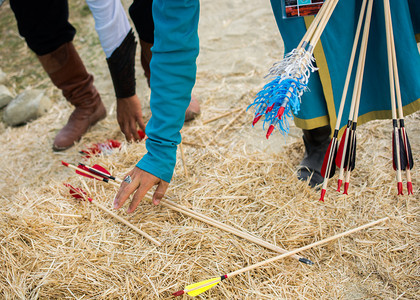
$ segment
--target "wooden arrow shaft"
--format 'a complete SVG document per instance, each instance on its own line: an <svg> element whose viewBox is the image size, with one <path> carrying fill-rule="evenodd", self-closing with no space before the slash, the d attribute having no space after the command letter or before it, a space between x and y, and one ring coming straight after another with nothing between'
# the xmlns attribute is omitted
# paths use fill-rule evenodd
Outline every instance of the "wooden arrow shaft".
<svg viewBox="0 0 420 300"><path fill-rule="evenodd" d="M278 256L276 256L271 258L252 265L246 267L227 274L226 277L227 279L240 274L260 267L271 263L281 259L295 254L302 251L310 249L314 247L322 245L337 239L351 234L356 232L373 226L383 222L390 218L386 217L381 219L380 219L352 229L316 242L299 248ZM190 289L184 290L186 293L194 291L205 287L221 281L220 279L214 279L216 280L195 287Z"/></svg>
<svg viewBox="0 0 420 300"><path fill-rule="evenodd" d="M337 117L335 129L338 130L340 129L341 120L344 109L345 102L347 95L349 85L353 68L356 53L360 35L361 29L363 22L364 15L366 10L367 0L363 0L360 13L355 36L352 50L349 63L349 67L347 71L344 88L343 91L341 100L339 110Z"/></svg>
<svg viewBox="0 0 420 300"><path fill-rule="evenodd" d="M249 271L278 260L295 254L308 249L325 244L329 242L337 239L342 237L356 232L373 226L383 222L390 218L386 217L381 219L380 219L352 229L316 242L299 248L281 255L272 258L238 270L227 274L228 278L232 277L239 274Z"/></svg>
<svg viewBox="0 0 420 300"><path fill-rule="evenodd" d="M218 228L236 235L266 248L280 253L286 253L287 250L267 242L259 238L218 221L204 215L177 204L167 199L162 199L161 204L171 209L181 213ZM77 170L82 173L86 174L98 179L103 178L87 171L69 164L73 168ZM303 257L296 255L292 257L298 260ZM149 191L147 194L148 197L152 198L152 193ZM119 185L113 181L108 182L119 187Z"/></svg>
<svg viewBox="0 0 420 300"><path fill-rule="evenodd" d="M71 190L79 195L83 198L110 215L114 218L120 222L124 224L138 233L156 245L160 247L161 243L140 229L121 217L114 213L104 206L88 197L82 193L70 186L68 186Z"/></svg>
<svg viewBox="0 0 420 300"><path fill-rule="evenodd" d="M331 16L338 2L338 0L329 0L323 5L327 5L326 9L324 14L320 20L318 25L311 39L310 40L310 47L312 47L313 48L308 50L312 53L315 46L319 40Z"/></svg>
<svg viewBox="0 0 420 300"><path fill-rule="evenodd" d="M389 0L384 0L384 10L386 29L387 52L388 58L389 77L390 85L391 105L392 115L394 126L393 130L394 138L394 143L396 158L394 162L396 167L396 175L398 183L402 182L402 180L400 154L401 149L400 148L399 136L397 119L396 96L396 84L395 79L398 78L398 73L396 78L395 75L399 71L394 69L398 66L396 66L396 59L394 64L395 51L395 47L393 44L392 21ZM399 83L398 86L399 89ZM401 110L402 113L402 107Z"/></svg>
<svg viewBox="0 0 420 300"><path fill-rule="evenodd" d="M373 0L370 0L367 6L366 16L365 19L361 44L360 48L358 61L355 80L354 85L350 110L349 115L349 120L356 124L357 120L360 102L363 79L366 57L367 47L369 36L370 26L373 4ZM348 131L345 139L343 151L341 164L339 172L339 180L342 180L344 176L344 168L345 158L348 157L347 162L346 177L346 181L348 184L351 172L349 165L352 163L351 160L350 153L347 153L347 150L352 151L352 146L355 141L355 137L356 133L352 126L347 127ZM348 144L351 147L347 147Z"/></svg>
<svg viewBox="0 0 420 300"><path fill-rule="evenodd" d="M288 251L282 248L267 242L257 237L228 225L213 219L205 215L201 214L189 209L179 205L167 199L165 199L160 202L167 207L174 210L203 222L220 229L233 234L254 243L279 253L287 253ZM302 258L302 257L298 255L294 255L293 258L298 260Z"/></svg>
<svg viewBox="0 0 420 300"><path fill-rule="evenodd" d="M123 218L114 213L104 206L95 201L90 202L92 203L102 210L106 212L120 222L124 224L144 237L153 243L158 246L161 246L161 242L158 241L145 232L140 229L129 222Z"/></svg>
<svg viewBox="0 0 420 300"><path fill-rule="evenodd" d="M316 29L321 19L323 18L328 7L329 2L331 2L332 1L328 0L326 4L325 2L321 7L313 21L306 32L299 44L297 48L298 49L299 49L306 46Z"/></svg>

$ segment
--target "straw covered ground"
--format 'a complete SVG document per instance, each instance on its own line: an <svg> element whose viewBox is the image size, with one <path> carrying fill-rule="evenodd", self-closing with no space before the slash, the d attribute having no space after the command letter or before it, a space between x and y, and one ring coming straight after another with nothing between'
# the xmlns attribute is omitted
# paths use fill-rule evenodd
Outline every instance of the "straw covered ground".
<svg viewBox="0 0 420 300"><path fill-rule="evenodd" d="M201 51L198 63L197 83L194 91L202 105L202 115L182 129L185 165L178 152L178 162L168 194L175 202L287 249L294 249L386 216L392 217L390 221L317 248L302 252L303 256L316 262L312 267L288 258L227 280L202 295L201 299L416 299L420 293L419 270L419 150L420 144L419 113L409 116L406 122L415 158L415 167L412 173L414 196L396 196L396 182L391 160L391 121L375 121L359 128L357 166L352 176L349 197L334 191L336 180L332 180L324 203L318 203L319 193L296 179L296 167L303 154L303 145L295 128L286 142L279 133L266 141L261 127L251 128L252 113L237 112L207 123L211 118L248 105L264 82L263 77L268 67L282 55L282 43L267 0L229 1L202 1L200 27ZM149 200L143 201L135 213L129 216L122 210L117 213L163 243L158 247L89 203L73 199L61 183L66 182L85 189L94 200L111 209L117 187L82 177L60 164L61 159L73 163L101 164L121 179L146 151L143 143L123 144L122 150L84 160L78 152L87 146L110 138L123 140L116 121L112 85L90 13L81 0L71 0L70 5L72 22L78 30L75 43L87 67L95 76L97 86L108 109L108 118L91 129L78 145L63 153L54 153L51 149L52 139L66 121L71 109L47 78L37 61L18 34L8 2L0 8L0 66L8 75L7 86L17 94L28 88L43 88L54 103L47 115L22 127L10 128L0 123L0 163L2 168L0 186L0 299L165 299L188 284L221 275L274 256L277 253L161 206L154 207ZM149 93L138 63L138 89L146 119L150 118Z"/></svg>

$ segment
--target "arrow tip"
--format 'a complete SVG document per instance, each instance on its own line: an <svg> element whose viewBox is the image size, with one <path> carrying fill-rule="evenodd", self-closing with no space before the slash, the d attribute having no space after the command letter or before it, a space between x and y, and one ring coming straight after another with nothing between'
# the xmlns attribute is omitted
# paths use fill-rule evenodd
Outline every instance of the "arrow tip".
<svg viewBox="0 0 420 300"><path fill-rule="evenodd" d="M324 197L326 193L326 189L322 189L321 194L319 201L325 202L324 201Z"/></svg>
<svg viewBox="0 0 420 300"><path fill-rule="evenodd" d="M175 297L183 295L185 293L184 290L182 290L178 291L171 294Z"/></svg>
<svg viewBox="0 0 420 300"><path fill-rule="evenodd" d="M337 192L340 192L342 183L342 180L340 179L339 178L338 183Z"/></svg>
<svg viewBox="0 0 420 300"><path fill-rule="evenodd" d="M411 182L407 182L407 188L408 194L413 194L413 187Z"/></svg>
<svg viewBox="0 0 420 300"><path fill-rule="evenodd" d="M306 258L299 258L299 261L308 265L315 265L313 264L315 263L310 260Z"/></svg>
<svg viewBox="0 0 420 300"><path fill-rule="evenodd" d="M399 182L397 183L398 195L403 195L403 189L402 182Z"/></svg>
<svg viewBox="0 0 420 300"><path fill-rule="evenodd" d="M285 107L281 106L278 111L276 116L279 120L281 119L283 114L285 110Z"/></svg>
<svg viewBox="0 0 420 300"><path fill-rule="evenodd" d="M268 113L273 109L275 104L273 103L269 108L268 106L265 113Z"/></svg>
<svg viewBox="0 0 420 300"><path fill-rule="evenodd" d="M348 194L349 182L345 182L344 186L344 190L343 194L349 195Z"/></svg>
<svg viewBox="0 0 420 300"><path fill-rule="evenodd" d="M263 115L258 115L260 116L255 117L252 123L252 126L256 126L254 125L259 121L262 116Z"/></svg>
<svg viewBox="0 0 420 300"><path fill-rule="evenodd" d="M69 164L63 161L61 161L62 165L66 166L67 168L69 165Z"/></svg>
<svg viewBox="0 0 420 300"><path fill-rule="evenodd" d="M268 139L272 133L275 127L273 124L271 124L267 132L266 137Z"/></svg>

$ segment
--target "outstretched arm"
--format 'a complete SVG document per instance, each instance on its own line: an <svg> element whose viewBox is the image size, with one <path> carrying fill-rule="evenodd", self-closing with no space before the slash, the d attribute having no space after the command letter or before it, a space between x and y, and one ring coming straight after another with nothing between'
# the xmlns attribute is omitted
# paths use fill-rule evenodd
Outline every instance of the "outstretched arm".
<svg viewBox="0 0 420 300"><path fill-rule="evenodd" d="M137 191L130 206L129 213L134 210L147 190L151 188L149 181L159 185L155 193L155 204L161 199L172 177L176 161L177 146L181 140L180 131L184 123L185 112L190 102L191 92L195 82L196 72L196 60L199 50L199 44L197 31L199 15L199 0L153 0L153 17L155 24L155 38L152 50L153 54L151 62L151 104L152 116L146 127L146 133L148 137L146 141L147 153L139 162L132 172L136 174L142 172L142 179L129 184L123 183L120 188L114 203L117 208L121 207L133 191ZM127 188L132 183L133 187Z"/></svg>

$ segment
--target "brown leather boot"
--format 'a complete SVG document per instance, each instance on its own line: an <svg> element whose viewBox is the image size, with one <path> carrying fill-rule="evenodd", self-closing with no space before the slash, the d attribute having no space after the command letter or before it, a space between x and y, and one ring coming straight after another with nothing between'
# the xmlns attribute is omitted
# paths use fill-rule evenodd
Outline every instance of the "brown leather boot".
<svg viewBox="0 0 420 300"><path fill-rule="evenodd" d="M48 74L55 86L62 90L63 96L76 107L64 128L62 128L55 138L53 146L53 151L61 151L69 148L83 136L87 131L89 127L106 117L106 110L102 102L99 94L93 84L93 76L87 72L82 61L72 43L68 42L59 47L58 49L48 54L37 57Z"/></svg>
<svg viewBox="0 0 420 300"><path fill-rule="evenodd" d="M150 63L152 56L151 48L154 44L148 43L140 39L141 52L141 56L140 58L141 62L144 72L144 74L147 79L147 81L150 88ZM191 100L185 114L185 122L191 121L192 120L196 118L200 113L200 105L197 99L192 95L191 96Z"/></svg>

